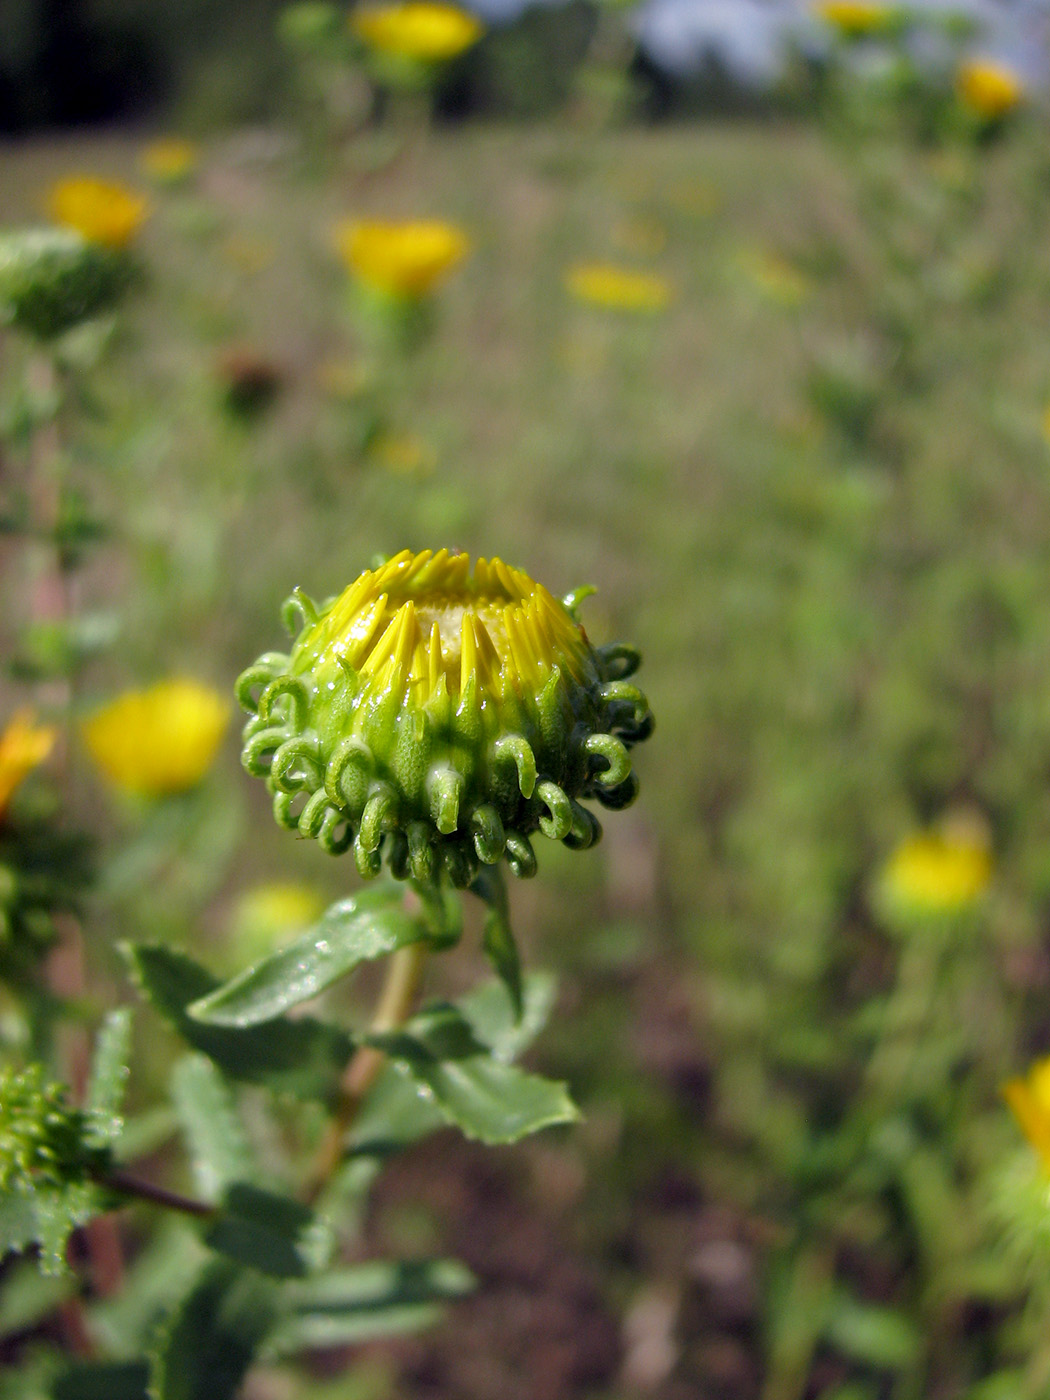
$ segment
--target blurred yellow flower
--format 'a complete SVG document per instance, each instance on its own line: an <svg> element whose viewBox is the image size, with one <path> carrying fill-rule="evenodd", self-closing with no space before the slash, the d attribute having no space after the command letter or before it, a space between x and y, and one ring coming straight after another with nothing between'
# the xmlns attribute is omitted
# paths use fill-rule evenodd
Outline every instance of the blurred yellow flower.
<svg viewBox="0 0 1050 1400"><path fill-rule="evenodd" d="M974 60L962 64L956 75L956 91L963 105L985 121L994 122L1003 119L1021 102L1024 87L1017 75L1007 67L987 61Z"/></svg>
<svg viewBox="0 0 1050 1400"><path fill-rule="evenodd" d="M941 822L935 829L917 832L903 841L891 855L883 871L882 882L884 893L896 905L913 913L930 914L947 914L961 911L977 902L989 885L992 875L992 858L987 833L982 822L969 813L960 813Z"/></svg>
<svg viewBox="0 0 1050 1400"><path fill-rule="evenodd" d="M193 142L180 138L163 138L150 143L140 153L140 167L146 175L161 184L174 184L186 179L193 173L199 163L199 149Z"/></svg>
<svg viewBox="0 0 1050 1400"><path fill-rule="evenodd" d="M233 924L237 936L271 944L290 934L306 929L319 919L325 908L325 903L318 892L310 886L292 882L275 882L259 885L244 892L238 900L234 911Z"/></svg>
<svg viewBox="0 0 1050 1400"><path fill-rule="evenodd" d="M372 446L372 454L378 462L392 474L415 477L424 477L432 474L436 466L436 455L432 447L423 439L416 434L388 432L379 435Z"/></svg>
<svg viewBox="0 0 1050 1400"><path fill-rule="evenodd" d="M85 721L82 727L85 742L96 764L115 786L135 795L155 797L182 792L196 785L209 769L230 718L231 704L218 692L191 679L176 678L158 683L145 690L124 693Z"/></svg>
<svg viewBox="0 0 1050 1400"><path fill-rule="evenodd" d="M450 60L472 46L481 36L485 28L476 17L453 5L424 0L404 0L404 2L382 5L366 4L352 10L349 22L354 32L372 48L383 53L423 63L438 63Z"/></svg>
<svg viewBox="0 0 1050 1400"><path fill-rule="evenodd" d="M76 176L60 180L51 188L48 199L48 212L56 224L76 230L88 241L113 249L122 250L134 239L148 215L149 206L146 198L120 184L86 176Z"/></svg>
<svg viewBox="0 0 1050 1400"><path fill-rule="evenodd" d="M1014 1078L1003 1085L1002 1092L1005 1099L1026 1138L1039 1155L1045 1171L1050 1175L1050 1056L1033 1062L1026 1076Z"/></svg>
<svg viewBox="0 0 1050 1400"><path fill-rule="evenodd" d="M459 227L439 221L346 221L338 226L336 233L337 248L347 268L367 286L389 295L416 300L426 296L467 256L470 248L469 240Z"/></svg>
<svg viewBox="0 0 1050 1400"><path fill-rule="evenodd" d="M778 254L761 249L750 249L741 254L739 261L742 270L757 290L770 300L786 307L796 307L806 300L811 289L808 279L789 262Z"/></svg>
<svg viewBox="0 0 1050 1400"><path fill-rule="evenodd" d="M869 3L865 0L816 0L812 7L815 16L836 30L845 37L856 38L881 32L889 26L895 14L892 6L876 3Z"/></svg>
<svg viewBox="0 0 1050 1400"><path fill-rule="evenodd" d="M634 312L650 313L663 311L671 300L671 285L661 276L603 263L576 264L566 271L565 284L569 292L579 300L606 308Z"/></svg>
<svg viewBox="0 0 1050 1400"><path fill-rule="evenodd" d="M0 818L2 818L15 791L28 774L48 757L56 740L56 730L52 727L36 725L33 713L28 710L19 710L12 718L0 736Z"/></svg>

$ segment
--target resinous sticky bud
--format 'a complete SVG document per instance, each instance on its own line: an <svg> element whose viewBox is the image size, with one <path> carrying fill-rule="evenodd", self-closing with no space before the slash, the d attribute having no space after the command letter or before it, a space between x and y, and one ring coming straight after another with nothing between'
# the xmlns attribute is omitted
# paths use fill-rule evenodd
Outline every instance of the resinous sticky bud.
<svg viewBox="0 0 1050 1400"><path fill-rule="evenodd" d="M652 731L652 715L643 693L627 679L640 663L638 653L623 644L595 649L575 614L573 597L562 603L525 573L502 562L443 550L401 553L361 576L323 609L297 591L281 610L296 638L289 654L268 652L238 678L237 697L251 716L244 730L243 764L270 786L276 821L336 853L350 850L363 877L377 875L384 858L395 876L429 883L442 875L458 887L472 882L480 864L493 865L504 859L520 877L535 874L536 858L530 839L537 832L577 850L593 845L602 832L596 817L579 799L593 799L613 810L631 802L639 790L628 750Z"/></svg>

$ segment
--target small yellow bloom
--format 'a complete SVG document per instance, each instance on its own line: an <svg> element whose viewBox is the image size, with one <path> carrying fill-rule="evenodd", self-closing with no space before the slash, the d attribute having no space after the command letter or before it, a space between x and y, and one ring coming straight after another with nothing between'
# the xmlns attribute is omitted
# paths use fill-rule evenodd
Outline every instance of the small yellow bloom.
<svg viewBox="0 0 1050 1400"><path fill-rule="evenodd" d="M970 814L961 814L941 822L937 828L915 833L900 844L887 862L882 878L884 892L897 906L917 914L947 914L959 912L975 904L988 887L992 874L992 859L987 833L982 823Z"/></svg>
<svg viewBox="0 0 1050 1400"><path fill-rule="evenodd" d="M405 0L401 3L360 6L351 12L350 23L354 32L372 48L382 53L423 63L442 63L454 58L478 41L485 29L476 17L453 5L424 0Z"/></svg>
<svg viewBox="0 0 1050 1400"><path fill-rule="evenodd" d="M28 774L48 757L56 740L56 730L50 727L35 725L33 713L28 710L20 710L12 718L0 736L0 820L4 814L15 791Z"/></svg>
<svg viewBox="0 0 1050 1400"><path fill-rule="evenodd" d="M195 170L199 162L199 150L195 144L182 138L163 138L148 144L140 154L140 166L146 175L161 184L175 184L188 178Z"/></svg>
<svg viewBox="0 0 1050 1400"><path fill-rule="evenodd" d="M237 902L233 920L236 933L241 937L272 944L309 927L319 919L325 908L325 902L316 890L307 885L291 882L276 882L257 886L245 892Z"/></svg>
<svg viewBox="0 0 1050 1400"><path fill-rule="evenodd" d="M389 295L414 300L427 296L469 254L470 242L460 228L440 221L345 221L336 230L337 248L347 268L365 285Z"/></svg>
<svg viewBox="0 0 1050 1400"><path fill-rule="evenodd" d="M89 241L111 249L124 249L135 237L148 215L149 207L147 199L120 184L91 177L76 176L61 180L52 187L48 200L48 209L51 217L59 225L73 229Z"/></svg>
<svg viewBox="0 0 1050 1400"><path fill-rule="evenodd" d="M1003 1085L1002 1093L1026 1138L1039 1155L1045 1171L1050 1175L1050 1056L1033 1063L1026 1076L1014 1078Z"/></svg>
<svg viewBox="0 0 1050 1400"><path fill-rule="evenodd" d="M985 61L974 60L961 65L956 76L956 91L963 105L979 117L988 122L1000 121L1016 108L1023 96L1023 86L1017 75L1005 66Z"/></svg>
<svg viewBox="0 0 1050 1400"><path fill-rule="evenodd" d="M209 769L229 720L231 705L220 693L191 679L178 678L157 683L146 690L127 692L92 715L82 726L85 742L96 764L115 786L135 795L155 797L182 792L196 785Z"/></svg>
<svg viewBox="0 0 1050 1400"><path fill-rule="evenodd" d="M666 308L671 298L670 284L662 277L609 264L577 264L566 272L565 283L569 292L579 300L610 309L647 313L659 312Z"/></svg>
<svg viewBox="0 0 1050 1400"><path fill-rule="evenodd" d="M752 249L743 253L739 259L740 267L756 289L772 302L791 308L801 305L808 297L811 289L808 279L789 262L778 254L760 249Z"/></svg>
<svg viewBox="0 0 1050 1400"><path fill-rule="evenodd" d="M423 439L415 434L390 432L381 434L372 445L372 454L385 469L394 475L420 478L432 474L436 466L436 456L432 447Z"/></svg>
<svg viewBox="0 0 1050 1400"><path fill-rule="evenodd" d="M847 38L858 38L882 32L889 26L894 16L893 8L884 4L870 3L865 0L818 0L812 6L813 14Z"/></svg>

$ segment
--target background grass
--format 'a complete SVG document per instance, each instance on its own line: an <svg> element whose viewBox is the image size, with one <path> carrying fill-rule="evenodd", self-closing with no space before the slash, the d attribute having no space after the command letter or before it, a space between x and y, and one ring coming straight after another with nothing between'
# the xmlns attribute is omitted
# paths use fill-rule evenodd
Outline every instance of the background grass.
<svg viewBox="0 0 1050 1400"><path fill-rule="evenodd" d="M82 580L82 607L116 615L120 643L87 672L82 703L178 669L228 688L243 665L279 641L278 606L293 586L334 594L377 553L447 544L520 563L557 593L596 584L582 615L594 639L638 641L658 733L638 754L642 799L582 858L540 843L541 878L511 892L528 960L558 969L563 998L538 1060L574 1083L586 1124L490 1162L445 1134L395 1167L381 1189L369 1240L460 1250L489 1286L434 1338L368 1354L340 1395L840 1397L1045 1396L1045 1289L1004 1246L998 1184L1019 1146L997 1085L1049 1044L1050 463L1041 420L1050 395L1048 173L1037 132L981 152L959 172L948 157L881 143L863 169L805 128L712 126L592 136L569 129L461 129L412 140L391 161L367 144L323 177L302 172L285 137L256 132L213 144L192 187L160 194L140 248L147 279L98 384L105 413L80 438L78 474L116 536ZM113 807L87 771L76 774L81 810L126 843L100 894L92 941L99 999L121 986L112 937L159 932L191 942L221 966L237 894L261 878L309 879L333 898L357 881L345 865L275 829L264 794L239 771L233 732L206 794L163 823ZM475 242L470 262L442 293L439 333L399 374L392 410L396 428L426 440L434 471L401 475L359 452L351 409L323 386L361 361L330 230L339 216L368 214L460 220ZM871 885L888 850L916 825L958 804L981 811L993 829L997 873L986 911L948 941L901 936L877 917ZM34 217L50 180L75 169L136 180L137 139L117 136L28 142L1 153L0 206L11 224ZM562 287L568 263L621 261L666 275L675 291L667 314L644 319L574 303ZM222 410L217 359L233 342L250 345L281 369L281 396L258 422L236 423ZM434 973L433 990L461 984L479 963L471 940ZM4 576L12 645L21 585L10 548ZM166 1049L143 1046L143 1076L163 1071ZM308 1393L291 1374L269 1378L273 1395Z"/></svg>

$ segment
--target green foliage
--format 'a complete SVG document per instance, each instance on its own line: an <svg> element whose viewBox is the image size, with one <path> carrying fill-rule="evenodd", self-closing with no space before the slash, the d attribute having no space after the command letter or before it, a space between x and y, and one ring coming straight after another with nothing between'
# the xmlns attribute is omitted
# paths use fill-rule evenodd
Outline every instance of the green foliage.
<svg viewBox="0 0 1050 1400"><path fill-rule="evenodd" d="M384 1051L434 1102L447 1121L459 1127L468 1136L490 1144L511 1143L543 1127L573 1121L579 1116L565 1086L525 1072L493 1056L489 1048L477 1038L470 1023L455 1006L447 1005L433 1007L409 1021L402 1030L367 1035L366 1042Z"/></svg>
<svg viewBox="0 0 1050 1400"><path fill-rule="evenodd" d="M301 937L190 1006L190 1015L206 1024L231 1027L248 1027L275 1020L285 1011L316 996L365 961L380 958L429 936L426 923L403 910L400 890L385 884L378 889L363 891L330 907L318 923Z"/></svg>
<svg viewBox="0 0 1050 1400"><path fill-rule="evenodd" d="M190 1046L211 1058L232 1079L265 1085L277 1091L308 1098L329 1099L336 1094L340 1076L353 1050L353 1042L344 1032L309 1017L293 1021L281 1018L259 1027L235 1028L208 1025L191 1017L187 1007L212 993L220 983L186 955L160 946L136 945L125 949L129 965L142 993Z"/></svg>
<svg viewBox="0 0 1050 1400"><path fill-rule="evenodd" d="M51 340L83 322L110 309L126 291L133 277L133 266L125 256L89 242L75 232L42 228L4 234L0 239L0 323L15 326L42 340Z"/></svg>

